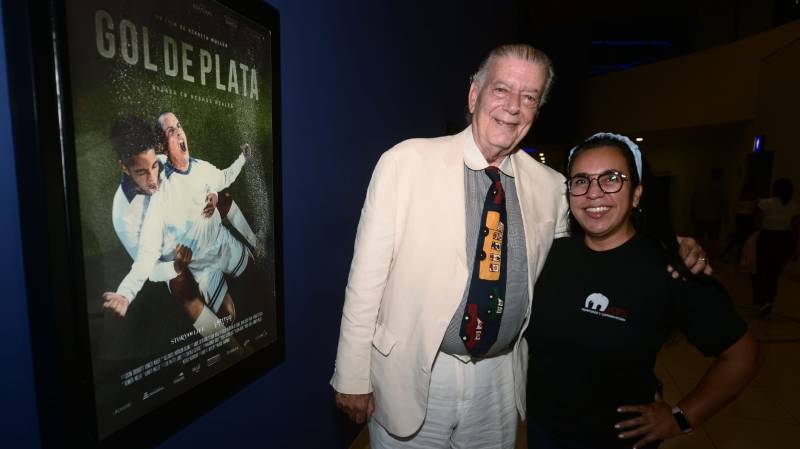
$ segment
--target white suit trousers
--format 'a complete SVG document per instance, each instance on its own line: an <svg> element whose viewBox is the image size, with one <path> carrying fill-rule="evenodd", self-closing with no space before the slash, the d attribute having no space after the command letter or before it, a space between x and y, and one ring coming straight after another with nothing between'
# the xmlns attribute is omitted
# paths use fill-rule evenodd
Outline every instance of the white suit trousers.
<svg viewBox="0 0 800 449"><path fill-rule="evenodd" d="M512 356L508 354L466 363L453 356L440 352L435 360L431 375L431 382L425 418L421 428L410 437L401 438L391 435L375 420L369 421L370 443L372 449L512 449L515 445L518 416L515 401Z"/></svg>

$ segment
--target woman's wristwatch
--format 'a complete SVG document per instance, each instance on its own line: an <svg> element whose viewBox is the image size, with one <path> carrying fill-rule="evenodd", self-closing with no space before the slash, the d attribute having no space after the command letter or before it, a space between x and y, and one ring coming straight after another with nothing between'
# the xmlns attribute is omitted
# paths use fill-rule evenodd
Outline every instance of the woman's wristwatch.
<svg viewBox="0 0 800 449"><path fill-rule="evenodd" d="M672 407L672 414L679 427L682 432L687 434L692 432L693 430L687 418L683 411L679 406L676 405Z"/></svg>

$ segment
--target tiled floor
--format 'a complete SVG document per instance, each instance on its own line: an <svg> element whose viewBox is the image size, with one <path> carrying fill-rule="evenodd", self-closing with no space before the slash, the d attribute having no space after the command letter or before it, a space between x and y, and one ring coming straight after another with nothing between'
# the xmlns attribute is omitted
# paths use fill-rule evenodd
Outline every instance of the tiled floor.
<svg viewBox="0 0 800 449"><path fill-rule="evenodd" d="M782 278L773 316L764 320L756 319L750 305L751 286L748 277L737 273L734 266L720 263L715 268L717 277L725 284L743 315L760 341L764 362L759 374L740 397L691 435L669 441L661 447L668 449L784 449L800 447L800 362L800 278L796 274L796 265ZM684 342L663 349L659 357L656 372L665 381L667 401L673 402L689 391L695 384L710 362Z"/></svg>
<svg viewBox="0 0 800 449"><path fill-rule="evenodd" d="M788 449L800 447L800 265L795 263L782 278L773 316L763 321L755 317L750 304L751 287L748 276L738 273L733 265L718 263L715 267L715 276L725 284L742 314L747 320L760 341L764 362L759 374L737 400L690 435L673 439L662 445L662 449ZM666 401L673 403L691 390L711 362L685 342L679 341L663 349L655 370L664 383ZM366 428L350 449L369 449ZM517 449L526 449L525 426L520 426Z"/></svg>

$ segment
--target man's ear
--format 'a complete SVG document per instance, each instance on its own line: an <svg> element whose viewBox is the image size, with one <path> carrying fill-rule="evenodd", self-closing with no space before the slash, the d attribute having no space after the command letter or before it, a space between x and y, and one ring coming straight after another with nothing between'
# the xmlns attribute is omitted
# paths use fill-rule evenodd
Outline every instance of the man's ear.
<svg viewBox="0 0 800 449"><path fill-rule="evenodd" d="M127 168L124 163L120 160L117 161L122 172L127 175L130 176L130 174Z"/></svg>
<svg viewBox="0 0 800 449"><path fill-rule="evenodd" d="M473 81L470 87L468 97L468 108L470 113L474 113L477 101L479 90L477 82Z"/></svg>

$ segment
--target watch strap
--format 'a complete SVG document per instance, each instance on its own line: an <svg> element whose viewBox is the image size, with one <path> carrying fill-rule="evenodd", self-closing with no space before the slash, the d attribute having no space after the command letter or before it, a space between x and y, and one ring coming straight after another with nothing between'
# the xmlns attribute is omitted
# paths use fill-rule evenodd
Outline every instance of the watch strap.
<svg viewBox="0 0 800 449"><path fill-rule="evenodd" d="M693 430L687 418L683 411L679 406L676 405L672 407L672 414L680 429L684 433L691 433Z"/></svg>

